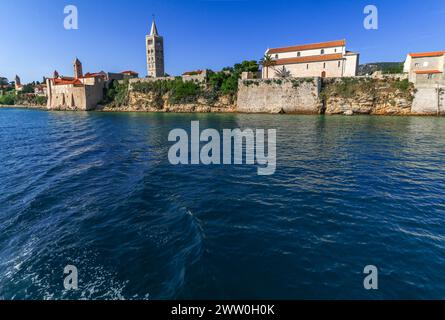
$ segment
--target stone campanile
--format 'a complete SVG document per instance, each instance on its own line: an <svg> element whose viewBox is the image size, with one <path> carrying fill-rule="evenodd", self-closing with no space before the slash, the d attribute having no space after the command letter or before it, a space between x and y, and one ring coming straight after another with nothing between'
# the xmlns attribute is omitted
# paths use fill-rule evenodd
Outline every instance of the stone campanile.
<svg viewBox="0 0 445 320"><path fill-rule="evenodd" d="M73 64L74 70L74 76L76 79L81 78L83 77L83 73L82 64L77 57Z"/></svg>
<svg viewBox="0 0 445 320"><path fill-rule="evenodd" d="M149 77L155 77L153 78L162 77L165 75L164 64L164 44L163 37L159 36L159 35L155 21L153 21L150 34L146 36L146 43L147 65L147 73Z"/></svg>

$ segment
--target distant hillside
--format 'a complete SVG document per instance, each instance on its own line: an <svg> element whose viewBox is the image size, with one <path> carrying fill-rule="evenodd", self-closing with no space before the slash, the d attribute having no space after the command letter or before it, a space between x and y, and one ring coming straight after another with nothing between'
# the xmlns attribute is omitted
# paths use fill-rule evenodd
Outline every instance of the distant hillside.
<svg viewBox="0 0 445 320"><path fill-rule="evenodd" d="M384 73L390 74L395 73L402 73L403 71L403 67L404 63L402 62L381 62L377 63L372 63L364 64L359 66L358 74L360 75L364 75L371 74L377 71L381 71Z"/></svg>

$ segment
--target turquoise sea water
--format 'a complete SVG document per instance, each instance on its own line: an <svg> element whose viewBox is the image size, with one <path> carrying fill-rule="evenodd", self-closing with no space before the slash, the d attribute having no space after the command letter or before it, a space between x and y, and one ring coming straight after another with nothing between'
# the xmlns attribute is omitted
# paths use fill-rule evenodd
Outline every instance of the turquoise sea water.
<svg viewBox="0 0 445 320"><path fill-rule="evenodd" d="M168 299L239 299L356 299L445 298L445 119L412 117L351 117L212 114L126 114L49 112L0 108L0 298L7 299ZM256 166L172 166L167 159L169 130L176 128L190 128L191 120L199 120L202 128L228 129L247 128L277 129L277 171L273 176L258 176ZM67 293L63 287L63 268L70 263L79 270L79 290ZM366 291L363 287L363 269L367 264L379 267L379 291Z"/></svg>

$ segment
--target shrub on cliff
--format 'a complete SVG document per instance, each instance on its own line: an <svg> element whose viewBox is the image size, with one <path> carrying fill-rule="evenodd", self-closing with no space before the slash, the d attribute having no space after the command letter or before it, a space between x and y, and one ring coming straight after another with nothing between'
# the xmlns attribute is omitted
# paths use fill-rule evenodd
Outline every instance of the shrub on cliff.
<svg viewBox="0 0 445 320"><path fill-rule="evenodd" d="M190 81L183 81L180 77L173 80L164 80L144 82L139 82L132 84L132 91L146 94L150 94L153 96L153 100L157 102L157 104L162 105L162 100L165 94L168 94L168 99L169 103L173 104L190 103L196 102L201 93L201 88L197 83Z"/></svg>
<svg viewBox="0 0 445 320"><path fill-rule="evenodd" d="M169 99L170 104L192 103L196 101L200 93L200 86L194 82L188 81L183 82L181 78L180 82L179 80L171 81L170 86L171 84Z"/></svg>
<svg viewBox="0 0 445 320"><path fill-rule="evenodd" d="M0 96L0 105L14 105L15 103L15 95L13 94L8 94Z"/></svg>
<svg viewBox="0 0 445 320"><path fill-rule="evenodd" d="M128 92L129 82L128 80L124 80L121 84L117 81L112 81L107 89L105 89L104 99L104 103L115 103L119 106L122 106L127 104L128 100Z"/></svg>
<svg viewBox="0 0 445 320"><path fill-rule="evenodd" d="M235 96L238 90L238 80L240 79L243 72L252 72L257 73L259 70L259 66L257 62L252 60L253 61L244 61L241 63L236 64L232 67L225 67L222 71L218 72L214 72L210 70L207 77L207 82L210 88L214 92L219 95L228 95Z"/></svg>

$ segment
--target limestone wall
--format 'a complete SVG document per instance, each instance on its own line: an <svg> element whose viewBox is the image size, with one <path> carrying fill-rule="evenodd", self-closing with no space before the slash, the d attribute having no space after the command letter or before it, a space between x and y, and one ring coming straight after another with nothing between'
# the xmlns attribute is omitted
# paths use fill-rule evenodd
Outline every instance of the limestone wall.
<svg viewBox="0 0 445 320"><path fill-rule="evenodd" d="M239 86L237 100L237 111L247 113L278 113L282 112L287 113L314 114L319 114L321 111L321 106L319 95L321 88L321 82L320 78L306 78L298 79L295 78L291 79L245 80L239 81Z"/></svg>
<svg viewBox="0 0 445 320"><path fill-rule="evenodd" d="M430 115L445 114L445 86L430 85L420 86L418 85L416 88L415 98L413 102L412 111L413 114L426 115Z"/></svg>

